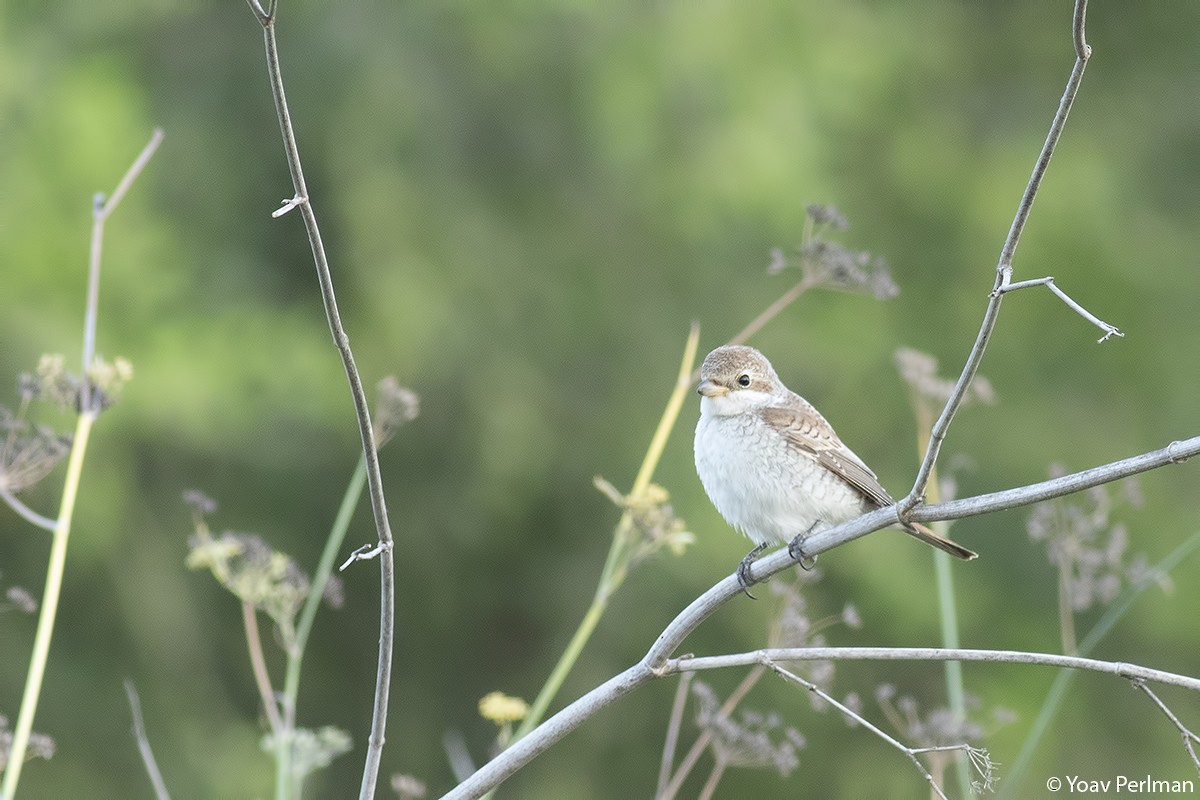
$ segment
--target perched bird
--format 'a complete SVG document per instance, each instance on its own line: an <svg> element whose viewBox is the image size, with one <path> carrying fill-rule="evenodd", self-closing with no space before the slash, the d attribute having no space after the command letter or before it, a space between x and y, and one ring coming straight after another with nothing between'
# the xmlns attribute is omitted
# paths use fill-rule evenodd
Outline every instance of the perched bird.
<svg viewBox="0 0 1200 800"><path fill-rule="evenodd" d="M717 348L705 357L697 390L701 397L694 447L696 470L709 498L726 521L758 545L740 563L737 574L744 589L749 585L749 565L770 543L788 543L817 529L834 526L895 502L868 467L839 438L827 421L810 403L783 385L767 358L753 347L728 345ZM904 529L909 534L960 559L972 560L977 554L915 522Z"/></svg>

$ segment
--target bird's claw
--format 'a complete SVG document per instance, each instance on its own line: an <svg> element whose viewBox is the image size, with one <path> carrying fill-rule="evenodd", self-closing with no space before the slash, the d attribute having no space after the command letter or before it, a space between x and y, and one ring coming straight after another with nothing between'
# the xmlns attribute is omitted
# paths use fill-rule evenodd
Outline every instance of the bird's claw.
<svg viewBox="0 0 1200 800"><path fill-rule="evenodd" d="M757 582L750 577L750 568L759 555L767 546L765 542L759 544L753 549L742 559L737 568L736 574L740 588L750 599L757 599L749 590L750 586Z"/></svg>
<svg viewBox="0 0 1200 800"><path fill-rule="evenodd" d="M808 556L804 551L802 541L808 533L794 537L787 546L789 556L800 565L800 567L806 571L812 570L815 566L817 561L817 555Z"/></svg>

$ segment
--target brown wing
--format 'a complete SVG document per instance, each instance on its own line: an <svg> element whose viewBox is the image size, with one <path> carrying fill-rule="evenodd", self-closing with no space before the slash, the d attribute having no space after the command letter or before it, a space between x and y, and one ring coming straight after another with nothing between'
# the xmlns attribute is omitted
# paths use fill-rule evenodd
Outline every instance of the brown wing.
<svg viewBox="0 0 1200 800"><path fill-rule="evenodd" d="M844 480L880 508L895 502L881 485L873 472L847 447L842 443L827 421L804 399L793 393L787 406L764 409L761 413L765 421L777 428L792 446L801 454L811 458ZM969 560L976 558L976 553L940 535L923 525L915 524L903 529L911 535L960 559Z"/></svg>
<svg viewBox="0 0 1200 800"><path fill-rule="evenodd" d="M847 447L843 444L829 424L811 404L793 392L789 406L762 409L762 417L771 425L778 428L783 436L801 453L809 457L841 478L863 494L866 498L880 507L892 504L893 500L872 471Z"/></svg>

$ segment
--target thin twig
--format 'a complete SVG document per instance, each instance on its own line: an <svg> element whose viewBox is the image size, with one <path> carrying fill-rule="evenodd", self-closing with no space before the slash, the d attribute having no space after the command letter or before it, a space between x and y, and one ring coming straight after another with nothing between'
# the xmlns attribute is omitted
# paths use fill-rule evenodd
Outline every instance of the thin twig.
<svg viewBox="0 0 1200 800"><path fill-rule="evenodd" d="M280 741L285 739L285 731L271 684L265 661L255 608L252 603L243 600L242 605L243 621L251 664L256 686L258 691L274 737ZM283 746L290 746L290 742L283 741Z"/></svg>
<svg viewBox="0 0 1200 800"><path fill-rule="evenodd" d="M6 487L0 486L0 497L19 515L34 525L49 531L54 531L57 521L44 516L34 511L27 506Z"/></svg>
<svg viewBox="0 0 1200 800"><path fill-rule="evenodd" d="M815 684L784 668L770 658L764 658L761 662L786 680L799 684L818 696L893 747L905 754L928 783L935 794L944 800L949 800L928 770L917 757L917 751L905 745L879 728L864 717L837 700ZM963 749L964 745L955 745L954 749Z"/></svg>
<svg viewBox="0 0 1200 800"><path fill-rule="evenodd" d="M164 136L162 129L155 128L152 133L151 138L123 176L107 201L102 193L93 197L93 222L89 253L89 274L85 318L82 357L84 387L80 399L81 413L96 413L96 398L87 376L92 368L95 355L99 284L103 235L105 222L114 211L157 149Z"/></svg>
<svg viewBox="0 0 1200 800"><path fill-rule="evenodd" d="M728 765L727 760L717 756L712 770L702 789L698 796L698 800L711 800L716 788Z"/></svg>
<svg viewBox="0 0 1200 800"><path fill-rule="evenodd" d="M709 727L703 730L680 764L667 788L661 797L656 796L656 800L671 800L679 793L683 783L713 738L713 729ZM765 672L764 665L757 665L755 669L750 670L740 683L721 706L717 713L717 719L727 719L745 696L757 683Z"/></svg>
<svg viewBox="0 0 1200 800"><path fill-rule="evenodd" d="M1096 672L1131 679L1139 679L1200 692L1200 678L1155 669L1129 663L1047 653L1009 650L884 647L812 647L808 648L771 648L735 654L703 657L685 657L669 660L662 671L664 675L683 670L697 671L765 663L769 661L942 661L953 660L969 662L1005 663L1064 668Z"/></svg>
<svg viewBox="0 0 1200 800"><path fill-rule="evenodd" d="M921 502L948 430L976 374L996 324L1005 288L1011 281L1013 257L1050 159L1059 140L1080 85L1092 49L1086 44L1084 26L1087 0L1076 0L1073 18L1072 37L1076 54L1075 62L1049 131L1019 204L999 258L993 290L989 298L979 332L952 393L932 429L929 444L910 493L900 502L904 510L911 509Z"/></svg>
<svg viewBox="0 0 1200 800"><path fill-rule="evenodd" d="M1171 710L1145 683L1144 679L1138 678L1130 680L1133 687L1147 695L1167 717L1178 730L1182 738L1184 746L1197 769L1200 773L1200 760L1193 744L1200 743L1200 736L1185 726Z"/></svg>
<svg viewBox="0 0 1200 800"><path fill-rule="evenodd" d="M131 710L135 736L140 754L158 800L169 800L169 793L155 759L148 738L145 727L138 694L132 680L126 679L124 684Z"/></svg>
<svg viewBox="0 0 1200 800"><path fill-rule="evenodd" d="M1098 318L1074 300L1056 285L1052 276L1010 283L994 291L1001 293L1007 293L1021 289L1037 286L1046 286L1070 308L1104 332L1104 334L1097 342L1101 343L1114 336L1122 338L1126 335L1114 326Z"/></svg>
<svg viewBox="0 0 1200 800"><path fill-rule="evenodd" d="M665 790L670 780L672 768L684 711L690 686L695 673L685 672L681 676L673 701L666 734L657 785L654 797L658 800L666 800Z"/></svg>
<svg viewBox="0 0 1200 800"><path fill-rule="evenodd" d="M378 537L381 599L379 648L372 720L359 797L373 799L378 779L386 728L394 642L394 573L393 538L388 518L374 434L366 395L339 312L330 269L305 179L282 80L275 26L277 8L275 0L271 0L265 8L258 0L247 1L263 29L269 78L296 200L293 204L299 209L307 232L331 334L342 360L354 404L367 471L368 487Z"/></svg>

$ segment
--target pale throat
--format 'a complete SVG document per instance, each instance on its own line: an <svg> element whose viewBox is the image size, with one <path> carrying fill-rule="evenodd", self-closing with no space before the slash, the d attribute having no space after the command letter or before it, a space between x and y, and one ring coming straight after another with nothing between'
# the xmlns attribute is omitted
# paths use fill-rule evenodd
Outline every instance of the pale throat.
<svg viewBox="0 0 1200 800"><path fill-rule="evenodd" d="M772 394L752 389L739 389L722 396L701 398L701 416L723 417L734 416L774 405L776 401Z"/></svg>

